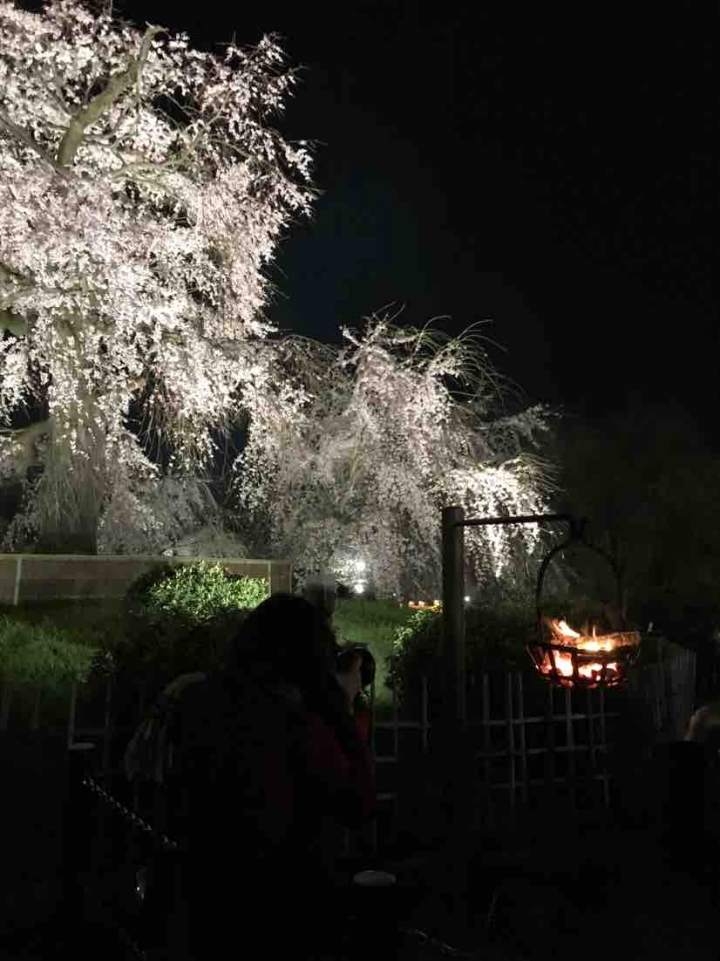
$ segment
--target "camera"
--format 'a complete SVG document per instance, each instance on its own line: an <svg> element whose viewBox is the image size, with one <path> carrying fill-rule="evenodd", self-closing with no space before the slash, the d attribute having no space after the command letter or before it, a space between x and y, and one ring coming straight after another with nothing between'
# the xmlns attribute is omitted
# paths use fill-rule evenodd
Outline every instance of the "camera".
<svg viewBox="0 0 720 961"><path fill-rule="evenodd" d="M343 673L349 670L355 656L360 656L361 660L360 670L361 674L361 681L363 689L371 687L374 682L376 674L376 663L374 658L367 646L362 644L348 644L339 648L336 657L336 669L338 673Z"/></svg>
<svg viewBox="0 0 720 961"><path fill-rule="evenodd" d="M361 659L361 680L363 689L371 687L374 682L376 674L376 662L367 646L363 644L336 644L336 664L335 669L337 673L346 673L352 664L353 656L359 655ZM302 590L303 596L327 618L328 622L332 622L333 615L338 594L335 578L315 578L306 582Z"/></svg>

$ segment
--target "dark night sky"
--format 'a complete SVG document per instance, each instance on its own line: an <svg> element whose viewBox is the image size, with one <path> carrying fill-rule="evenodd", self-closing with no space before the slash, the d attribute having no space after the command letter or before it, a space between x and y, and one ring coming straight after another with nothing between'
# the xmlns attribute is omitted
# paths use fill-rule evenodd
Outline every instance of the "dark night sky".
<svg viewBox="0 0 720 961"><path fill-rule="evenodd" d="M451 315L443 327L454 332L481 318L493 318L488 334L508 349L491 353L502 370L526 389L527 396L602 411L624 405L628 396L679 400L720 438L714 415L718 400L718 285L716 263L719 184L714 128L718 126L717 3L553 5L352 0L336 5L265 2L232 9L210 0L183 13L175 4L139 0L121 5L128 16L188 31L196 44L207 47L233 37L251 44L264 32L280 32L292 61L306 68L283 128L290 136L318 141L316 181L322 192L313 221L296 227L282 249L276 277L281 293L271 315L283 327L321 338L334 338L338 328L390 303L405 304L404 322L419 324L437 315Z"/></svg>

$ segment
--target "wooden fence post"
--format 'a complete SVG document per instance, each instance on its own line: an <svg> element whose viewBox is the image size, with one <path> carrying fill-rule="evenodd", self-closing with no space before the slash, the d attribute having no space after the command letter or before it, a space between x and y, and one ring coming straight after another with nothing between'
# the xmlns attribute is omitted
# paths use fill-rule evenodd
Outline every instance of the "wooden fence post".
<svg viewBox="0 0 720 961"><path fill-rule="evenodd" d="M113 708L113 698L115 674L111 671L108 675L107 680L104 706L103 729L102 772L103 778L108 778L110 769L110 760L113 720L112 714Z"/></svg>
<svg viewBox="0 0 720 961"><path fill-rule="evenodd" d="M511 816L514 820L515 815L517 786L516 779L516 756L513 703L512 675L509 671L505 676L505 694L506 714L507 748L509 763L509 800Z"/></svg>
<svg viewBox="0 0 720 961"><path fill-rule="evenodd" d="M485 796L487 800L487 815L490 826L495 823L495 809L492 780L492 766L491 759L492 743L490 721L490 678L488 673L484 672L482 676L482 716L483 738L484 770Z"/></svg>
<svg viewBox="0 0 720 961"><path fill-rule="evenodd" d="M553 684L549 684L547 691L546 722L545 780L546 804L553 806L556 792L556 786L555 779L556 775L555 754L555 725L554 692Z"/></svg>
<svg viewBox="0 0 720 961"><path fill-rule="evenodd" d="M459 507L446 507L442 513L443 621L443 654L446 686L444 712L452 727L459 726L463 728L466 722L465 649L464 572L464 510Z"/></svg>
<svg viewBox="0 0 720 961"><path fill-rule="evenodd" d="M14 587L13 594L13 606L19 606L20 593L22 578L22 555L19 555L16 560L16 566Z"/></svg>
<svg viewBox="0 0 720 961"><path fill-rule="evenodd" d="M570 807L573 812L577 813L577 789L576 766L573 705L572 698L572 691L569 687L564 689L564 701L566 725L566 742L567 758L566 777L570 794Z"/></svg>
<svg viewBox="0 0 720 961"><path fill-rule="evenodd" d="M70 695L70 700L67 731L67 743L68 749L72 749L75 733L77 698L77 681L73 680L71 684Z"/></svg>
<svg viewBox="0 0 720 961"><path fill-rule="evenodd" d="M427 755L428 745L429 721L428 681L427 677L424 674L421 679L421 737L422 751L423 755Z"/></svg>
<svg viewBox="0 0 720 961"><path fill-rule="evenodd" d="M521 756L522 799L526 805L528 801L528 768L527 739L524 706L524 697L523 676L520 671L516 675L519 717L520 748Z"/></svg>
<svg viewBox="0 0 720 961"><path fill-rule="evenodd" d="M13 696L13 686L8 678L3 682L0 697L0 731L4 732L8 730L9 719Z"/></svg>
<svg viewBox="0 0 720 961"><path fill-rule="evenodd" d="M443 708L435 744L438 773L445 785L448 838L457 847L460 857L466 848L468 830L472 821L476 802L474 773L476 760L467 725L467 700L465 650L464 571L464 510L459 507L446 507L442 511L443 611L443 673L444 677Z"/></svg>
<svg viewBox="0 0 720 961"><path fill-rule="evenodd" d="M38 684L33 700L33 708L31 717L30 728L31 731L38 731L40 724L40 707L42 699L42 687Z"/></svg>
<svg viewBox="0 0 720 961"><path fill-rule="evenodd" d="M82 919L84 908L83 874L88 868L90 843L93 836L93 826L91 822L93 806L90 792L82 783L89 770L94 744L80 742L71 746L68 751L67 785L63 816L62 849L62 896L61 917L64 929L72 932Z"/></svg>
<svg viewBox="0 0 720 961"><path fill-rule="evenodd" d="M600 721L600 736L603 752L602 756L603 766L602 776L603 794L603 798L606 810L610 808L610 797L608 781L607 758L607 733L605 711L605 690L601 687L599 691Z"/></svg>
<svg viewBox="0 0 720 961"><path fill-rule="evenodd" d="M595 710L593 704L595 693L588 689L585 693L586 712L588 729L587 762L586 773L586 779L588 795L594 801L595 791L595 780L597 773L597 765L595 727Z"/></svg>

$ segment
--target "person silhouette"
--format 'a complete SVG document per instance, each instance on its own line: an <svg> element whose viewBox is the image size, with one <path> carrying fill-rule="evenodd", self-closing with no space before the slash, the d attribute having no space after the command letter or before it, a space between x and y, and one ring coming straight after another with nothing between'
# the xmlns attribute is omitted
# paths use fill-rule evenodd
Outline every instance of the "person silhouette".
<svg viewBox="0 0 720 961"><path fill-rule="evenodd" d="M187 943L192 961L223 957L231 944L247 944L271 953L291 950L296 957L310 957L320 942L333 941L334 889L322 848L322 825L327 818L352 829L367 823L376 810L373 760L363 727L355 717L353 705L362 686L359 657L352 659L341 674L336 671L337 644L325 613L302 597L275 594L252 612L238 631L223 669L183 689L170 738L177 745L168 788L174 798L174 835L183 838L187 847L182 894L188 920Z"/></svg>

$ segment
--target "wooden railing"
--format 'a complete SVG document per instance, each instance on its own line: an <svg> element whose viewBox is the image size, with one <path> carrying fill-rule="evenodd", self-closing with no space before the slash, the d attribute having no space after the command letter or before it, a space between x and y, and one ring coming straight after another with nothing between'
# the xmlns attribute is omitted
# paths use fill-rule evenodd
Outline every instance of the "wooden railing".
<svg viewBox="0 0 720 961"><path fill-rule="evenodd" d="M222 565L230 575L266 579L272 593L292 591L292 566L290 561L240 558L187 556L179 557L124 555L70 555L0 554L0 604L15 605L20 603L67 599L119 599L125 595L129 586L141 575L159 564L185 564L203 561Z"/></svg>

